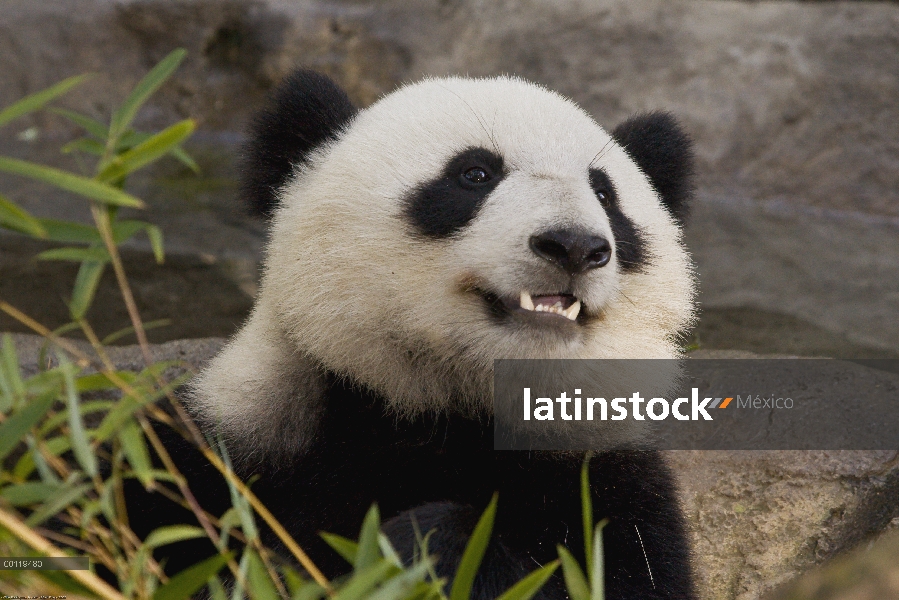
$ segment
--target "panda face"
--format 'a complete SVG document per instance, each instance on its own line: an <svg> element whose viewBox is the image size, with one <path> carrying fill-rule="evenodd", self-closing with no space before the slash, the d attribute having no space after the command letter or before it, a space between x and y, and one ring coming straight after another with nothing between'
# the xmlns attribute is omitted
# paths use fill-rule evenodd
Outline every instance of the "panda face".
<svg viewBox="0 0 899 600"><path fill-rule="evenodd" d="M645 121L608 134L573 103L538 86L511 77L484 80L438 79L406 86L357 114L344 131L314 151L280 191L259 302L271 312L300 354L382 393L402 411L442 408L449 402L478 409L489 404L494 358L665 358L678 355L676 336L693 316L693 281L690 260L681 243L679 196L689 185L678 179L677 166L660 161L673 133L662 126L663 140L647 140Z"/></svg>

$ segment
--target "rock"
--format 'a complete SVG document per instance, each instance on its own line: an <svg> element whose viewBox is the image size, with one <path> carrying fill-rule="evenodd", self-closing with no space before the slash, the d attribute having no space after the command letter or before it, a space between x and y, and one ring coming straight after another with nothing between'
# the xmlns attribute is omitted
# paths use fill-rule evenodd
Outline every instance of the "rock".
<svg viewBox="0 0 899 600"><path fill-rule="evenodd" d="M182 361L194 370L198 370L221 349L226 340L222 338L202 338L198 339L175 340L161 344L150 344L151 356L155 362L170 361ZM44 346L53 349L53 344L47 345L44 337L28 334L9 334L15 346L20 365L27 377L38 371L38 361ZM112 347L105 348L111 360L118 369L139 371L145 368L145 361L140 347L136 345ZM91 347L86 341L67 340L92 359L95 355ZM49 352L51 366L56 363Z"/></svg>
<svg viewBox="0 0 899 600"><path fill-rule="evenodd" d="M602 123L612 125L635 111L665 107L682 117L696 137L702 187L733 197L735 184L750 198L784 198L793 203L899 217L899 142L896 98L899 82L895 61L899 47L899 7L885 3L752 3L727 1L700 3L678 0L620 0L598 4L561 0L552 3L460 0L385 0L375 3L329 0L298 3L281 0L83 0L34 3L18 0L7 3L0 25L10 59L0 99L3 104L73 72L93 70L102 73L92 85L73 94L71 105L102 115L103 105L120 97L148 67L177 45L188 48L191 58L141 119L159 125L189 114L198 117L209 131L241 131L250 110L260 103L267 89L298 63L333 74L359 104L366 105L407 78L463 72L474 76L511 72L534 79L576 99Z"/></svg>
<svg viewBox="0 0 899 600"><path fill-rule="evenodd" d="M763 202L710 197L700 193L685 234L698 268L700 283L700 302L704 313L697 331L701 347L750 349L761 353L779 352L842 357L899 357L899 244L899 223L863 214L810 207L783 201L767 200Z"/></svg>
<svg viewBox="0 0 899 600"><path fill-rule="evenodd" d="M899 529L848 556L834 561L821 568L811 571L794 582L784 586L766 597L767 600L879 600L899 598Z"/></svg>
<svg viewBox="0 0 899 600"><path fill-rule="evenodd" d="M170 164L133 180L128 186L151 201L147 219L162 226L171 252L250 262L260 259L265 227L245 220L236 208L232 157L251 112L258 107L273 84L298 63L332 74L362 106L405 81L427 75L513 73L535 80L572 97L608 127L637 111L662 108L676 113L696 139L700 192L686 238L697 259L706 319L699 324L698 341L702 346L828 355L897 356L899 345L899 135L899 4L864 2L692 2L685 0L554 1L396 0L362 3L351 0L52 0L10 0L0 15L0 53L7 59L0 75L0 106L80 71L99 73L91 82L70 94L60 103L103 119L150 66L175 46L187 47L190 55L174 78L155 95L137 118L139 127L159 127L191 115L201 123L193 150L201 156L205 177L195 186ZM70 157L60 157L56 150L75 130L60 117L44 113L9 125L0 152L78 168ZM0 190L38 214L88 217L83 203L15 178L0 175Z"/></svg>
<svg viewBox="0 0 899 600"><path fill-rule="evenodd" d="M755 600L776 586L788 581L813 566L870 539L883 530L899 515L899 453L890 451L668 451L667 456L677 476L696 554L698 586L706 600ZM899 563L899 552L892 559Z"/></svg>
<svg viewBox="0 0 899 600"><path fill-rule="evenodd" d="M147 334L150 341L160 342L173 339L230 335L246 318L252 306L252 298L255 287L255 263L185 255L169 255L163 265L158 265L149 253L126 250L122 253L124 266L137 307L144 323L148 325ZM66 301L70 298L78 269L78 263L58 261L35 261L32 257L49 246L22 239L15 240L11 237L0 237L0 297L52 330L71 321ZM102 277L87 319L101 339L132 325L112 270L108 268ZM0 331L32 332L29 328L0 311ZM135 343L134 334L127 334L110 343Z"/></svg>

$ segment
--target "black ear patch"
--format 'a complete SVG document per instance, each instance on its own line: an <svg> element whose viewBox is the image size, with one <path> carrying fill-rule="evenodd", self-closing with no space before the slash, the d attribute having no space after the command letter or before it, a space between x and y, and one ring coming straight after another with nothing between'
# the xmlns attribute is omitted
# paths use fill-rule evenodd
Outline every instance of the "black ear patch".
<svg viewBox="0 0 899 600"><path fill-rule="evenodd" d="M651 112L634 116L616 127L611 134L616 142L623 147L649 178L667 208L675 218L682 223L687 215L689 201L692 199L694 188L694 160L691 139L671 114L664 112Z"/></svg>
<svg viewBox="0 0 899 600"><path fill-rule="evenodd" d="M276 192L286 183L296 165L306 161L311 151L325 142L336 138L357 112L344 91L327 76L308 70L298 70L287 77L276 90L268 107L259 113L251 126L249 143L245 149L244 175L242 185L243 193L252 213L269 217L277 206Z"/></svg>

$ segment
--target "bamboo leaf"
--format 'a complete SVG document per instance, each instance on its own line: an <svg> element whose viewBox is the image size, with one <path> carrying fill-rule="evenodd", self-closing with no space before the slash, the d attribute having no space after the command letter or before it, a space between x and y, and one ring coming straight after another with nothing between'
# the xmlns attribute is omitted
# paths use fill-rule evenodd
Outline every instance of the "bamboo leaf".
<svg viewBox="0 0 899 600"><path fill-rule="evenodd" d="M307 582L294 568L288 565L280 565L279 569L286 588L289 594L293 596Z"/></svg>
<svg viewBox="0 0 899 600"><path fill-rule="evenodd" d="M298 589L294 591L291 597L291 600L319 600L326 596L326 592L316 581L309 581L304 584Z"/></svg>
<svg viewBox="0 0 899 600"><path fill-rule="evenodd" d="M334 534L322 532L320 535L325 542L350 564L354 564L358 551L358 544L347 538Z"/></svg>
<svg viewBox="0 0 899 600"><path fill-rule="evenodd" d="M73 294L72 299L69 305L70 314L74 320L79 320L83 318L89 309L93 301L100 281L105 268L106 263L97 261L88 260L82 263L79 269L73 289Z"/></svg>
<svg viewBox="0 0 899 600"><path fill-rule="evenodd" d="M14 342L9 334L4 334L0 351L0 386L5 397L1 404L4 412L17 405L17 400L24 397L26 392L26 386L19 369L19 364Z"/></svg>
<svg viewBox="0 0 899 600"><path fill-rule="evenodd" d="M44 182L64 190L104 203L113 205L140 208L145 206L141 200L113 186L65 171L26 161L0 156L0 170Z"/></svg>
<svg viewBox="0 0 899 600"><path fill-rule="evenodd" d="M115 486L109 485L103 487L99 495L98 500L101 513L111 522L116 521L120 518L117 512L117 507L113 497L113 491Z"/></svg>
<svg viewBox="0 0 899 600"><path fill-rule="evenodd" d="M228 539L232 530L240 526L240 516L235 508L233 506L226 511L219 520L220 534L218 546L219 550L222 550L228 547Z"/></svg>
<svg viewBox="0 0 899 600"><path fill-rule="evenodd" d="M170 151L170 154L186 166L194 173L198 175L201 173L201 169L194 159L181 147L176 147Z"/></svg>
<svg viewBox="0 0 899 600"><path fill-rule="evenodd" d="M17 404L17 397L5 372L5 367L0 363L0 414L4 414L10 411L15 404Z"/></svg>
<svg viewBox="0 0 899 600"><path fill-rule="evenodd" d="M25 380L25 384L29 394L33 396L45 395L46 393L57 394L61 393L62 385L62 379L58 370L54 369L53 370L41 372Z"/></svg>
<svg viewBox="0 0 899 600"><path fill-rule="evenodd" d="M591 544L594 525L593 516L593 508L590 488L589 483L589 465L591 457L591 453L587 452L584 459L581 470L581 491L582 513L582 521L586 562L589 578L593 562L592 555L592 548Z"/></svg>
<svg viewBox="0 0 899 600"><path fill-rule="evenodd" d="M29 434L25 438L28 449L17 462L13 470L13 475L20 480L28 478L36 467L43 482L59 484L60 480L46 462L39 450L34 436ZM52 455L57 456L69 450L70 446L68 441L63 435L43 441L43 448Z"/></svg>
<svg viewBox="0 0 899 600"><path fill-rule="evenodd" d="M75 151L79 151L96 156L103 156L105 152L105 148L101 142L88 138L81 138L72 141L62 146L60 150L65 154L69 154Z"/></svg>
<svg viewBox="0 0 899 600"><path fill-rule="evenodd" d="M226 563L232 554L228 553L224 555L216 555L182 571L175 575L164 585L157 589L153 596L153 600L185 600L189 598L204 585L209 579L217 574Z"/></svg>
<svg viewBox="0 0 899 600"><path fill-rule="evenodd" d="M61 487L59 484L40 482L26 482L20 484L5 486L0 493L0 497L14 506L25 506L40 502L44 502L55 494L59 493Z"/></svg>
<svg viewBox="0 0 899 600"><path fill-rule="evenodd" d="M164 258L163 235L161 229L157 226L148 224L145 230L151 245L157 264L161 264L164 262Z"/></svg>
<svg viewBox="0 0 899 600"><path fill-rule="evenodd" d="M571 553L562 546L558 546L558 551L561 561L564 579L569 596L573 600L590 600L590 592L586 578L581 568Z"/></svg>
<svg viewBox="0 0 899 600"><path fill-rule="evenodd" d="M110 380L108 376L102 373L96 373L94 374L81 376L76 379L77 388L79 393L115 389L118 387ZM101 345L107 345L104 341ZM116 372L120 375L124 372ZM110 402L110 407L113 405Z"/></svg>
<svg viewBox="0 0 899 600"><path fill-rule="evenodd" d="M375 504L370 507L364 519L359 538L358 547L353 565L356 571L362 570L378 562L381 558L379 544L378 540L380 532L380 517L377 505Z"/></svg>
<svg viewBox="0 0 899 600"><path fill-rule="evenodd" d="M442 579L437 579L426 582L422 582L416 585L412 592L407 596L405 600L444 600L446 597L443 591L445 581Z"/></svg>
<svg viewBox="0 0 899 600"><path fill-rule="evenodd" d="M608 523L608 519L604 519L595 526L593 541L593 560L591 572L591 600L604 600L605 596L604 591L604 553L602 533L604 528Z"/></svg>
<svg viewBox="0 0 899 600"><path fill-rule="evenodd" d="M69 243L76 243L101 244L103 240L98 231L95 227L88 225L71 221L64 221L52 219L39 219L40 224L47 232L47 238L54 241Z"/></svg>
<svg viewBox="0 0 899 600"><path fill-rule="evenodd" d="M242 530L245 536L248 540L256 540L259 536L259 532L254 519L254 514L247 499L237 488L231 478L226 478L226 482L228 486L232 502L232 506L239 518ZM232 464L227 449L220 436L216 440L219 453L223 461L229 470L233 471ZM250 560L246 554L241 558L243 565L245 560Z"/></svg>
<svg viewBox="0 0 899 600"><path fill-rule="evenodd" d="M71 77L64 80L48 88L25 97L6 108L0 111L0 127L14 119L41 108L49 102L73 88L92 75L85 74Z"/></svg>
<svg viewBox="0 0 899 600"><path fill-rule="evenodd" d="M177 542L206 536L204 530L198 527L185 525L172 525L158 528L151 532L144 541L144 546L151 549Z"/></svg>
<svg viewBox="0 0 899 600"><path fill-rule="evenodd" d="M248 573L248 583L254 600L281 600L279 593L273 583L269 574L257 552L248 549L249 556Z"/></svg>
<svg viewBox="0 0 899 600"><path fill-rule="evenodd" d="M389 562L385 560L381 560L360 571L354 571L354 574L333 598L335 600L360 600L367 597L371 590L393 573L398 572L397 568Z"/></svg>
<svg viewBox="0 0 899 600"><path fill-rule="evenodd" d="M115 150L119 151L123 151L131 148L145 141L150 138L152 134L144 132L141 132L130 129L121 135Z"/></svg>
<svg viewBox="0 0 899 600"><path fill-rule="evenodd" d="M42 437L47 435L62 424L66 422L68 418L68 410L62 410L45 420L41 425L38 431L38 435ZM109 410L113 405L113 401L93 401L82 403L80 408L82 415Z"/></svg>
<svg viewBox="0 0 899 600"><path fill-rule="evenodd" d="M122 105L113 116L109 134L110 139L117 140L130 126L137 112L144 103L172 74L176 70L187 54L186 50L180 48L173 51L155 66L136 86Z"/></svg>
<svg viewBox="0 0 899 600"><path fill-rule="evenodd" d="M43 238L47 238L47 232L39 220L17 205L0 195L0 227L2 227L30 235L33 237Z"/></svg>
<svg viewBox="0 0 899 600"><path fill-rule="evenodd" d="M27 433L47 412L56 398L54 394L48 394L31 401L23 408L6 419L0 426L0 461L4 460L8 453L21 442Z"/></svg>
<svg viewBox="0 0 899 600"><path fill-rule="evenodd" d="M60 369L64 379L68 414L69 436L72 442L72 449L77 461L90 477L95 477L98 473L97 461L88 441L80 409L80 400L75 383L74 377L76 369L63 355L59 354Z"/></svg>
<svg viewBox="0 0 899 600"><path fill-rule="evenodd" d="M98 177L101 181L114 182L169 153L172 149L176 147L193 132L196 124L193 120L187 119L169 127L116 157L102 170Z"/></svg>
<svg viewBox="0 0 899 600"><path fill-rule="evenodd" d="M111 223L111 229L113 234L113 238L116 244L120 244L134 236L137 233L145 229L148 224L142 221L134 220L124 220Z"/></svg>
<svg viewBox="0 0 899 600"><path fill-rule="evenodd" d="M465 548L454 578L449 598L451 600L468 600L470 596L473 582L489 543L495 517L498 497L495 493L487 508L479 520Z"/></svg>
<svg viewBox="0 0 899 600"><path fill-rule="evenodd" d="M136 421L130 420L119 432L119 438L124 452L133 471L145 488L149 489L154 483L152 475L152 464L142 429Z"/></svg>
<svg viewBox="0 0 899 600"><path fill-rule="evenodd" d="M379 589L368 595L366 600L401 600L407 597L410 592L420 583L426 580L428 574L429 564L424 562L419 562L408 569L399 572L399 574L385 582Z"/></svg>
<svg viewBox="0 0 899 600"><path fill-rule="evenodd" d="M542 587L555 571L559 565L559 561L556 560L529 574L514 585L497 598L497 600L530 600Z"/></svg>
<svg viewBox="0 0 899 600"><path fill-rule="evenodd" d="M210 600L229 600L223 585L216 575L208 580L207 584L210 596Z"/></svg>
<svg viewBox="0 0 899 600"><path fill-rule="evenodd" d="M106 125L92 118L70 110L55 108L51 108L50 112L62 116L77 125L81 127L91 135L101 140L105 140L108 135L108 129Z"/></svg>
<svg viewBox="0 0 899 600"><path fill-rule="evenodd" d="M117 432L124 422L128 419L138 410L144 406L153 402L156 399L150 395L142 395L139 399L129 396L125 396L118 401L115 406L104 418L100 425L93 433L94 439L100 442L104 442Z"/></svg>
<svg viewBox="0 0 899 600"><path fill-rule="evenodd" d="M387 536L379 532L378 541L381 554L388 560L398 567L403 567L403 562Z"/></svg>
<svg viewBox="0 0 899 600"><path fill-rule="evenodd" d="M124 220L112 224L114 240L119 244L127 240L140 231L145 231L149 240L157 263L162 264L164 257L163 238L161 230L156 226L146 222L135 220Z"/></svg>
<svg viewBox="0 0 899 600"><path fill-rule="evenodd" d="M110 344L130 334L134 333L134 326L128 326L110 334L101 340L101 344L105 346ZM146 331L156 328L167 326L172 324L172 319L157 319L159 320L148 321L143 323L143 329Z"/></svg>
<svg viewBox="0 0 899 600"><path fill-rule="evenodd" d="M92 486L89 484L82 484L77 486L66 488L62 488L61 491L28 517L25 523L31 527L35 527L81 499Z"/></svg>
<svg viewBox="0 0 899 600"><path fill-rule="evenodd" d="M238 575L234 586L232 587L230 599L233 600L244 600L249 595L244 592L246 592L245 587L249 565L249 554L245 551L241 558L239 565Z"/></svg>
<svg viewBox="0 0 899 600"><path fill-rule="evenodd" d="M40 253L35 257L40 260L62 260L79 262L86 261L91 261L105 263L111 260L108 252L105 248L99 247L78 248L76 247L67 247L48 250Z"/></svg>

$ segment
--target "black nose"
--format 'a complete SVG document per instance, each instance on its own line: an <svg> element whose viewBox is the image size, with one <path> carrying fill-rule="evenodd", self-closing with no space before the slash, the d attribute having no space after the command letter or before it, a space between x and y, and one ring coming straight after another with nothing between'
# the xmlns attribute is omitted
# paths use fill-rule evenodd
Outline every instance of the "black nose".
<svg viewBox="0 0 899 600"><path fill-rule="evenodd" d="M539 256L555 264L573 275L581 273L588 270L602 267L610 262L612 251L611 246L605 238L581 231L571 230L553 230L534 235L529 240L530 248Z"/></svg>

